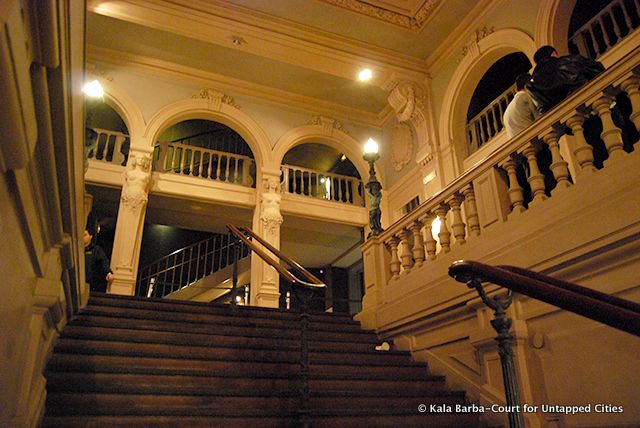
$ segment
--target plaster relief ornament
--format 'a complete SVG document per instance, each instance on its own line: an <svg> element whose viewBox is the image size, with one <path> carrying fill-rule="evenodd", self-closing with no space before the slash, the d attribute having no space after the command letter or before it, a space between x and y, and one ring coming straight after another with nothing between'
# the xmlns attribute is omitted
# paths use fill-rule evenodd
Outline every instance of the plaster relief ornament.
<svg viewBox="0 0 640 428"><path fill-rule="evenodd" d="M123 186L121 198L124 205L128 207L133 211L143 207L148 202L148 194L147 190L151 177L150 170L151 160L149 155L139 154L130 154L130 157L125 174L125 185Z"/></svg>
<svg viewBox="0 0 640 428"><path fill-rule="evenodd" d="M343 124L339 121L335 119L323 116L314 116L309 122L310 125L322 126L324 134L331 136L334 129L338 130L348 135L350 135L348 131L345 129Z"/></svg>
<svg viewBox="0 0 640 428"><path fill-rule="evenodd" d="M409 163L412 157L413 149L413 134L409 126L401 123L395 126L391 132L392 160L392 165L396 171L400 171L403 167Z"/></svg>
<svg viewBox="0 0 640 428"><path fill-rule="evenodd" d="M231 96L227 95L222 92L209 88L203 88L196 94L192 95L191 99L204 99L209 101L209 109L219 111L222 103L223 103L239 109L240 106L236 104Z"/></svg>
<svg viewBox="0 0 640 428"><path fill-rule="evenodd" d="M276 232L276 228L283 222L283 218L280 212L280 208L281 196L278 190L279 186L278 178L272 177L263 180L263 184L264 190L261 195L261 215L260 217L266 232L270 234Z"/></svg>

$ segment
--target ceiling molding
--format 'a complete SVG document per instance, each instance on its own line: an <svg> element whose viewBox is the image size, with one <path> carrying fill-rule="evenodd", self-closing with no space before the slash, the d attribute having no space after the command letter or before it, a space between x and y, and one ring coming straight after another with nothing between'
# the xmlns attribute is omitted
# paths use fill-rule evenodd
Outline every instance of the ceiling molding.
<svg viewBox="0 0 640 428"><path fill-rule="evenodd" d="M319 0L333 6L343 8L369 17L374 18L416 33L421 31L433 15L435 11L445 1L439 0L420 0L420 5L413 10L407 10L401 7L397 7L395 11L391 9L392 4L387 5L385 2L381 2L381 6L360 0ZM403 13L397 11L403 9Z"/></svg>
<svg viewBox="0 0 640 428"><path fill-rule="evenodd" d="M480 0L473 9L447 37L426 61L429 74L434 75L455 52L471 38L478 29L487 25L482 24L486 18L502 0ZM460 50L460 57L462 57L462 50Z"/></svg>
<svg viewBox="0 0 640 428"><path fill-rule="evenodd" d="M217 0L152 0L89 0L88 9L98 14L126 21L256 55L265 56L283 62L352 80L363 66L373 68L376 78L385 79L388 74L396 72L417 80L423 78L427 70L425 61L396 51L381 48L260 12Z"/></svg>
<svg viewBox="0 0 640 428"><path fill-rule="evenodd" d="M360 124L380 129L383 123L380 119L381 113L386 111L387 107L379 113L368 112L321 100L230 77L157 59L95 46L87 45L87 61L103 63L125 67L131 70L147 73L157 76L179 80L195 82L200 85L209 86L232 93L252 97L285 107L293 107L301 110L341 119L346 122Z"/></svg>

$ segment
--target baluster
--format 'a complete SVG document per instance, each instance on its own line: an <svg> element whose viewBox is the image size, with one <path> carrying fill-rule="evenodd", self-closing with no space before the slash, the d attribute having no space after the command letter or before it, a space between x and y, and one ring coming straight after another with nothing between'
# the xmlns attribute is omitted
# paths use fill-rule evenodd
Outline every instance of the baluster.
<svg viewBox="0 0 640 428"><path fill-rule="evenodd" d="M447 227L446 213L448 212L449 206L443 203L438 206L435 210L436 214L440 220L440 230L438 234L440 244L444 252L450 252L450 238L451 234Z"/></svg>
<svg viewBox="0 0 640 428"><path fill-rule="evenodd" d="M593 173L596 169L593 164L594 160L592 146L587 143L584 135L582 125L585 119L584 115L579 113L567 119L567 124L571 129L575 138L576 146L573 153L579 164L580 168L578 175Z"/></svg>
<svg viewBox="0 0 640 428"><path fill-rule="evenodd" d="M524 148L523 153L527 159L529 167L529 174L528 181L530 185L533 198L531 205L537 204L548 198L546 197L545 190L544 176L540 171L538 167L536 155L538 151L537 147L531 142Z"/></svg>
<svg viewBox="0 0 640 428"><path fill-rule="evenodd" d="M640 131L640 80L637 76L633 76L623 81L621 85L622 89L626 92L630 100L632 108L632 111L630 115L630 119L633 123L638 131Z"/></svg>
<svg viewBox="0 0 640 428"><path fill-rule="evenodd" d="M407 230L403 229L395 236L399 239L400 243L399 253L401 262L402 269L404 270L404 273L409 273L413 265L413 260L409 243L409 236Z"/></svg>
<svg viewBox="0 0 640 428"><path fill-rule="evenodd" d="M558 140L559 140L558 134L554 131L543 135L543 140L548 146L550 150L552 158L550 168L557 182L556 188L551 192L553 194L562 189L568 188L571 184L569 180L569 175L568 164L562 157L560 153Z"/></svg>
<svg viewBox="0 0 640 428"><path fill-rule="evenodd" d="M186 169L188 175L193 175L193 164L195 156L193 149L188 149L187 153L188 153L187 159L186 160L188 165L185 167L185 171Z"/></svg>
<svg viewBox="0 0 640 428"><path fill-rule="evenodd" d="M459 194L456 194L447 200L447 203L451 209L453 218L452 219L452 227L453 234L456 239L455 245L461 245L466 243L465 237L466 233L466 226L462 219L461 210L461 198Z"/></svg>
<svg viewBox="0 0 640 428"><path fill-rule="evenodd" d="M231 156L227 154L226 157L226 161L225 180L227 182L231 182L232 178L230 173L231 157Z"/></svg>
<svg viewBox="0 0 640 428"><path fill-rule="evenodd" d="M607 8L607 12L609 15L612 22L614 33L619 41L622 37L621 33L622 34L620 26L614 12L613 5L612 5ZM624 16L624 11L622 12L623 16ZM631 26L627 28L631 29Z"/></svg>
<svg viewBox="0 0 640 428"><path fill-rule="evenodd" d="M501 167L505 169L508 175L509 181L509 188L508 193L512 207L512 213L519 213L525 211L524 202L523 189L519 184L517 178L516 171L517 163L511 158L509 158L502 163Z"/></svg>
<svg viewBox="0 0 640 428"><path fill-rule="evenodd" d="M216 180L221 180L220 176L221 172L222 157L220 153L217 154L216 174Z"/></svg>
<svg viewBox="0 0 640 428"><path fill-rule="evenodd" d="M480 228L478 212L477 207L473 186L471 183L463 188L462 193L464 196L464 201L467 223L469 230L469 235L480 236Z"/></svg>
<svg viewBox="0 0 640 428"><path fill-rule="evenodd" d="M213 170L214 158L214 154L212 151L209 155L209 163L207 169L207 176L209 179L213 178Z"/></svg>
<svg viewBox="0 0 640 428"><path fill-rule="evenodd" d="M615 42L612 37L607 30L606 27L605 23L603 18L604 18L605 13L603 13L598 20L598 22L602 31L603 39L605 42L606 46L605 51L612 46ZM615 23L615 19L611 15L610 13L611 18ZM614 26L615 28L615 24L614 22Z"/></svg>
<svg viewBox="0 0 640 428"><path fill-rule="evenodd" d="M412 255L415 262L415 267L420 267L423 263L425 259L425 253L424 242L422 234L422 228L423 224L420 220L416 219L409 227L413 237Z"/></svg>
<svg viewBox="0 0 640 428"><path fill-rule="evenodd" d="M310 171L308 172L307 173L307 183L305 195L307 196L311 196L311 180L312 172Z"/></svg>
<svg viewBox="0 0 640 428"><path fill-rule="evenodd" d="M239 168L238 161L239 163L239 158L234 156L234 176L233 181L234 183L238 183L239 181Z"/></svg>
<svg viewBox="0 0 640 428"><path fill-rule="evenodd" d="M619 3L620 9L628 29L628 34L632 32L634 27L628 12L624 1L623 1Z"/></svg>
<svg viewBox="0 0 640 428"><path fill-rule="evenodd" d="M582 31L574 37L573 40L578 49L579 54L586 57L590 57L589 48L588 50L586 36L584 31Z"/></svg>
<svg viewBox="0 0 640 428"><path fill-rule="evenodd" d="M432 228L432 223L435 217L430 212L425 215L420 217L419 220L424 226L424 233L425 231L424 239L424 243L428 259L433 260L436 258L437 242L433 237Z"/></svg>
<svg viewBox="0 0 640 428"><path fill-rule="evenodd" d="M353 179L349 179L346 183L347 193L347 202L353 204L355 203L355 200L353 192L354 186L354 181Z"/></svg>
<svg viewBox="0 0 640 428"><path fill-rule="evenodd" d="M594 102L593 106L602 120L603 128L601 135L602 140L603 140L609 154L609 159L617 159L624 156L622 134L621 130L617 127L613 121L610 106L614 98L608 95L605 95Z"/></svg>
<svg viewBox="0 0 640 428"><path fill-rule="evenodd" d="M398 245L400 241L394 235L387 244L389 246L391 254L390 264L390 271L394 279L399 277L400 269L400 261L398 257Z"/></svg>

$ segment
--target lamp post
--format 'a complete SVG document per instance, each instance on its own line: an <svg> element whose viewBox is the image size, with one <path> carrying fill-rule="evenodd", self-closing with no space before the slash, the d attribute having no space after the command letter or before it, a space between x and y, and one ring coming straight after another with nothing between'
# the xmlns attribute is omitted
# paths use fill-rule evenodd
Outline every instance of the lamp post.
<svg viewBox="0 0 640 428"><path fill-rule="evenodd" d="M369 224L371 230L368 237L379 235L383 230L381 226L381 215L380 204L382 193L382 185L377 179L375 172L374 163L380 156L378 152L378 144L371 138L369 138L364 147L364 154L363 158L370 164L369 178L365 186L370 199Z"/></svg>

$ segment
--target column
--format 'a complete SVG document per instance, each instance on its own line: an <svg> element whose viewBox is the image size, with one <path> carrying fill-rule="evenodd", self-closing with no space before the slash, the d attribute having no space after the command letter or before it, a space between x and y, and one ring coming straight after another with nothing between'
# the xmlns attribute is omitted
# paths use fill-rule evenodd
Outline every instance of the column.
<svg viewBox="0 0 640 428"><path fill-rule="evenodd" d="M132 147L130 153L125 174L125 182L122 189L111 262L111 267L114 272L114 280L109 286L107 292L113 294L134 295L136 288L136 280L143 230L151 173L151 167L152 149L141 149Z"/></svg>
<svg viewBox="0 0 640 428"><path fill-rule="evenodd" d="M256 213L254 217L253 230L276 249L280 249L280 227L283 221L280 209L281 198L280 187L280 170L263 169L261 182L259 188L259 204L256 208ZM280 277L278 272L271 266L253 253L252 257L251 288L251 300L255 306L277 308L279 304L280 290Z"/></svg>

